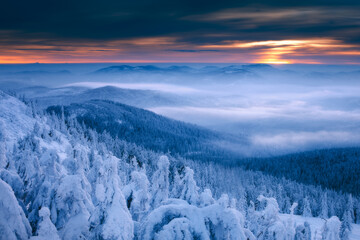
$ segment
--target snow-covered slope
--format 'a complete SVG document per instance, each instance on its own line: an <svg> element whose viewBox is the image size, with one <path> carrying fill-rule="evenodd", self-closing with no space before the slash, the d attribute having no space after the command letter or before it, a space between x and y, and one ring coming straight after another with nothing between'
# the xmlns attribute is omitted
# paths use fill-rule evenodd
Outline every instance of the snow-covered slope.
<svg viewBox="0 0 360 240"><path fill-rule="evenodd" d="M0 155L0 239L130 239L185 239L270 240L306 239L309 233L324 235L326 240L339 239L341 222L334 216L327 221L280 214L280 208L275 198L261 195L254 199L251 192L246 193L248 198L237 199L225 193L220 196L213 196L211 190L198 185L195 179L196 173L181 161L172 157L147 151L133 143L128 143L112 137L107 132L99 133L78 123L75 118L48 114L32 116L30 109L15 98L2 94L0 101L3 110L1 120L5 121L7 133L16 144L12 149L2 147L10 138L0 139L0 147L7 152ZM354 226L349 239L357 239L359 231L358 225ZM350 223L354 202L351 206L345 210L349 217L342 223ZM234 187L242 187L241 182L233 183ZM264 194L269 195L271 189L264 189ZM28 121L26 127L22 126L24 119ZM298 204L292 203L291 212ZM264 176L252 174L255 179ZM305 221L310 223L310 231ZM226 178L231 175L224 172ZM319 231L319 225L325 225ZM12 106L12 111L6 107Z"/></svg>
<svg viewBox="0 0 360 240"><path fill-rule="evenodd" d="M31 114L31 110L22 102L16 98L8 95L0 91L0 130L8 146L9 147L13 147L12 146L16 141L30 132L33 128L35 121Z"/></svg>
<svg viewBox="0 0 360 240"><path fill-rule="evenodd" d="M34 129L28 131L30 127L22 129L13 127L8 129L10 136L21 136L13 152L8 150L0 170L0 184L3 188L1 195L3 211L0 221L0 239L27 239L33 235L34 239L56 239L58 235L63 239L153 239L162 239L172 233L179 237L182 232L171 233L174 226L179 227L180 222L176 221L168 223L162 220L153 226L154 218L158 211L163 212L165 220L177 208L186 212L195 209L204 213L204 218L212 213L199 208L196 196L198 190L192 176L184 176L184 185L176 187L182 192L189 186L195 186L192 193L185 194L181 200L170 200L169 161L166 156L161 157L157 165L157 169L152 176L147 175L145 165L136 162L133 155L122 158L115 157L105 144L98 139L110 137L106 135L97 137L95 132L83 128L73 119L67 119L67 126L63 117L59 119L54 116L46 115L30 119ZM207 222L224 230L216 232L218 239L223 239L227 234L242 233L236 239L245 239L244 223L238 220L241 213L234 209L228 210L226 206L220 206L213 200L214 206L208 209L215 208L219 216L213 215ZM14 109L13 113L19 116L14 116L12 125L20 124L28 108L5 94L1 100L3 104L11 102ZM194 232L189 224L181 227L188 228L186 238L191 239L199 234L205 239L209 239L211 232L206 228L205 223L199 231ZM229 214L238 222L227 222L231 225L222 225ZM148 186L148 177L152 179L153 186ZM136 183L136 176L142 176ZM197 201L187 201L189 197ZM7 122L12 120L4 118Z"/></svg>

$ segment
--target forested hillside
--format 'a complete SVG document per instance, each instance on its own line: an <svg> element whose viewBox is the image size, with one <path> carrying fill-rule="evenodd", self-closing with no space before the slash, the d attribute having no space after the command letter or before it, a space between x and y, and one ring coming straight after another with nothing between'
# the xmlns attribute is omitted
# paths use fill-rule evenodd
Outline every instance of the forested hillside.
<svg viewBox="0 0 360 240"><path fill-rule="evenodd" d="M246 169L261 171L277 177L283 177L307 184L316 185L335 190L351 193L356 195L360 195L360 148L338 148L334 149L326 149L286 155L277 157L267 158L259 158L243 159L238 163Z"/></svg>
<svg viewBox="0 0 360 240"><path fill-rule="evenodd" d="M149 111L110 101L93 100L82 104L73 104L64 107L58 106L50 107L46 110L50 113L53 112L60 116L63 108L65 116L75 115L78 121L99 132L107 132L112 136L138 145L150 150L160 152L166 152L188 158L206 161L225 161L230 162L239 157L239 153L233 152L224 147L228 144L243 146L247 144L245 138L222 134L218 132L211 131L198 126L174 120L161 116Z"/></svg>
<svg viewBox="0 0 360 240"><path fill-rule="evenodd" d="M236 137L205 129L198 126L170 119L145 110L109 101L93 100L80 104L73 104L64 107L56 106L47 108L48 114L53 112L59 116L64 112L65 116L75 115L77 120L100 133L106 131L112 136L157 152L168 152L175 156L208 162L209 161L236 166L240 166L247 170L260 171L280 178L284 177L288 179L310 185L319 186L330 189L359 195L360 191L360 166L360 152L359 148L326 149L266 158L246 158L242 152L249 145L245 137Z"/></svg>
<svg viewBox="0 0 360 240"><path fill-rule="evenodd" d="M55 88L50 88L38 86L34 86L30 87L24 87L16 90L16 94L19 96L23 96L27 99L37 103L38 106L45 108L54 105L68 105L72 103L81 103L95 99L100 100L109 100L137 107L148 108L146 107L165 106L170 106L168 105L176 106L182 104L188 104L192 101L182 98L175 94L167 93L159 91L150 90L128 89L111 86L107 86L95 88L82 87L76 86L70 86ZM6 89L5 85L0 88Z"/></svg>

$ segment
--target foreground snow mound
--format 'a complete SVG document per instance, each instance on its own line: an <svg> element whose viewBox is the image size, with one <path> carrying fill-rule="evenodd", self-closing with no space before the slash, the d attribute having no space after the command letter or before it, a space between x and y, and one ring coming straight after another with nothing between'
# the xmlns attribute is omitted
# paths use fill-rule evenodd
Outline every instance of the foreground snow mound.
<svg viewBox="0 0 360 240"><path fill-rule="evenodd" d="M244 219L240 212L234 209L226 208L217 203L201 208L189 204L186 201L177 199L169 199L168 201L163 203L164 204L150 213L144 223L139 239L205 239L223 239L244 240L249 238L254 239L254 238L250 232L244 229Z"/></svg>

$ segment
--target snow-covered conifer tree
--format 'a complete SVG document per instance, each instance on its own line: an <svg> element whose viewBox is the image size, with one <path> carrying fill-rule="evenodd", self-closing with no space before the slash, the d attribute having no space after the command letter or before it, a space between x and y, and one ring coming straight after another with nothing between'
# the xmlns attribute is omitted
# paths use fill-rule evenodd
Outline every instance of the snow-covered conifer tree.
<svg viewBox="0 0 360 240"><path fill-rule="evenodd" d="M355 216L354 209L354 203L353 199L352 194L349 194L346 206L346 211L348 211L350 216L350 219L351 223L354 223Z"/></svg>
<svg viewBox="0 0 360 240"><path fill-rule="evenodd" d="M0 238L10 240L24 239L28 239L31 234L31 228L29 223L22 209L19 205L14 193L9 185L0 179Z"/></svg>
<svg viewBox="0 0 360 240"><path fill-rule="evenodd" d="M176 169L175 170L173 174L173 177L172 188L170 196L174 198L179 198L182 190L182 187L180 183L182 182L181 179L180 175L178 171L180 170ZM179 169L183 169L183 166L182 168Z"/></svg>
<svg viewBox="0 0 360 240"><path fill-rule="evenodd" d="M290 210L290 215L285 223L286 231L286 239L290 240L294 240L293 239L295 235L294 222L293 218L294 212L298 205L298 203L294 202L291 207Z"/></svg>
<svg viewBox="0 0 360 240"><path fill-rule="evenodd" d="M257 217L257 221L258 227L255 232L255 236L259 239L264 240L286 240L286 231L285 226L279 217L279 207L276 201L276 199L272 198L267 198L261 195L257 198L260 203L265 203L266 205L264 209L256 212Z"/></svg>
<svg viewBox="0 0 360 240"><path fill-rule="evenodd" d="M6 145L5 132L4 123L3 125L1 118L0 121L0 168L5 168L7 165L8 164L6 154Z"/></svg>
<svg viewBox="0 0 360 240"><path fill-rule="evenodd" d="M322 198L321 201L321 212L320 217L324 219L327 219L329 217L328 214L329 216L328 211L328 204L327 193L325 193Z"/></svg>
<svg viewBox="0 0 360 240"><path fill-rule="evenodd" d="M123 192L127 205L134 220L137 221L141 219L144 214L148 211L149 207L149 201L150 197L149 190L149 182L145 173L137 171L133 171L131 174L131 179L130 183L123 188Z"/></svg>
<svg viewBox="0 0 360 240"><path fill-rule="evenodd" d="M127 208L125 199L120 188L120 179L118 175L117 165L118 159L112 156L99 156L94 164L92 171L93 176L95 176L95 182L96 186L95 193L96 198L95 203L95 208L90 218L91 225L90 226L91 231L94 238L106 239L110 240L115 239L131 239L134 235L134 225L130 214Z"/></svg>
<svg viewBox="0 0 360 240"><path fill-rule="evenodd" d="M312 239L311 235L311 231L310 224L306 221L304 222L305 232L305 240L310 240Z"/></svg>
<svg viewBox="0 0 360 240"><path fill-rule="evenodd" d="M230 202L228 194L224 194L226 193L222 194L220 198L217 201L218 204L225 208L231 207L230 206Z"/></svg>
<svg viewBox="0 0 360 240"><path fill-rule="evenodd" d="M311 240L311 232L310 227L308 222L304 222L304 224L298 225L295 230L295 233L294 240Z"/></svg>
<svg viewBox="0 0 360 240"><path fill-rule="evenodd" d="M157 208L148 215L141 229L139 238L144 240L151 239L204 239L224 239L245 240L247 239L256 240L252 233L244 228L244 219L240 212L230 208L225 208L218 204L214 204L201 208L189 204L185 200L170 199L162 202L164 204Z"/></svg>
<svg viewBox="0 0 360 240"><path fill-rule="evenodd" d="M60 240L57 229L51 221L50 218L50 210L46 207L44 207L39 210L39 214L40 220L38 224L37 232L35 237L31 237L31 240Z"/></svg>
<svg viewBox="0 0 360 240"><path fill-rule="evenodd" d="M308 197L305 197L303 203L303 211L302 216L305 217L312 217L312 213L309 200Z"/></svg>
<svg viewBox="0 0 360 240"><path fill-rule="evenodd" d="M151 188L152 199L151 206L154 208L158 207L161 203L163 201L167 199L168 199L169 193L169 166L170 164L167 156L161 156L157 164L158 169L154 172L152 180L152 190Z"/></svg>
<svg viewBox="0 0 360 240"><path fill-rule="evenodd" d="M352 229L351 223L352 221L351 214L351 210L347 209L344 213L341 224L340 231L340 236L341 240L348 240L349 238L349 234L351 233Z"/></svg>
<svg viewBox="0 0 360 240"><path fill-rule="evenodd" d="M198 201L198 188L194 179L194 171L188 167L185 167L184 176L181 180L181 184L179 185L183 186L182 191L181 189L180 199L186 200L189 204L196 205Z"/></svg>
<svg viewBox="0 0 360 240"><path fill-rule="evenodd" d="M203 207L208 206L214 203L215 201L212 196L212 193L210 189L204 189L204 190L200 195L200 207Z"/></svg>
<svg viewBox="0 0 360 240"><path fill-rule="evenodd" d="M91 198L89 194L91 191L91 187L89 183L85 177L79 174L80 175L70 175L64 176L61 180L59 185L56 189L54 208L53 212L56 212L56 227L62 229L60 232L61 237L66 239L83 238L87 236L89 227L89 222L88 220L92 211L94 207L91 201Z"/></svg>
<svg viewBox="0 0 360 240"><path fill-rule="evenodd" d="M341 223L338 217L334 216L326 220L322 229L322 240L339 240L340 238L340 231Z"/></svg>

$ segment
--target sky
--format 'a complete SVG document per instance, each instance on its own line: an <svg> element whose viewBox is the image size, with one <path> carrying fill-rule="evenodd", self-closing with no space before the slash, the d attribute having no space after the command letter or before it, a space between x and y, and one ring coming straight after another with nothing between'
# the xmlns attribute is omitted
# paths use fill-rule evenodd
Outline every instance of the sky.
<svg viewBox="0 0 360 240"><path fill-rule="evenodd" d="M21 1L2 0L0 11L0 63L61 63L120 62L129 63L162 62L243 63L268 63L277 64L298 63L321 64L360 64L360 1L350 0L257 1L241 0L206 1L202 0L139 0L135 1L121 0L96 0L59 1L49 0Z"/></svg>

